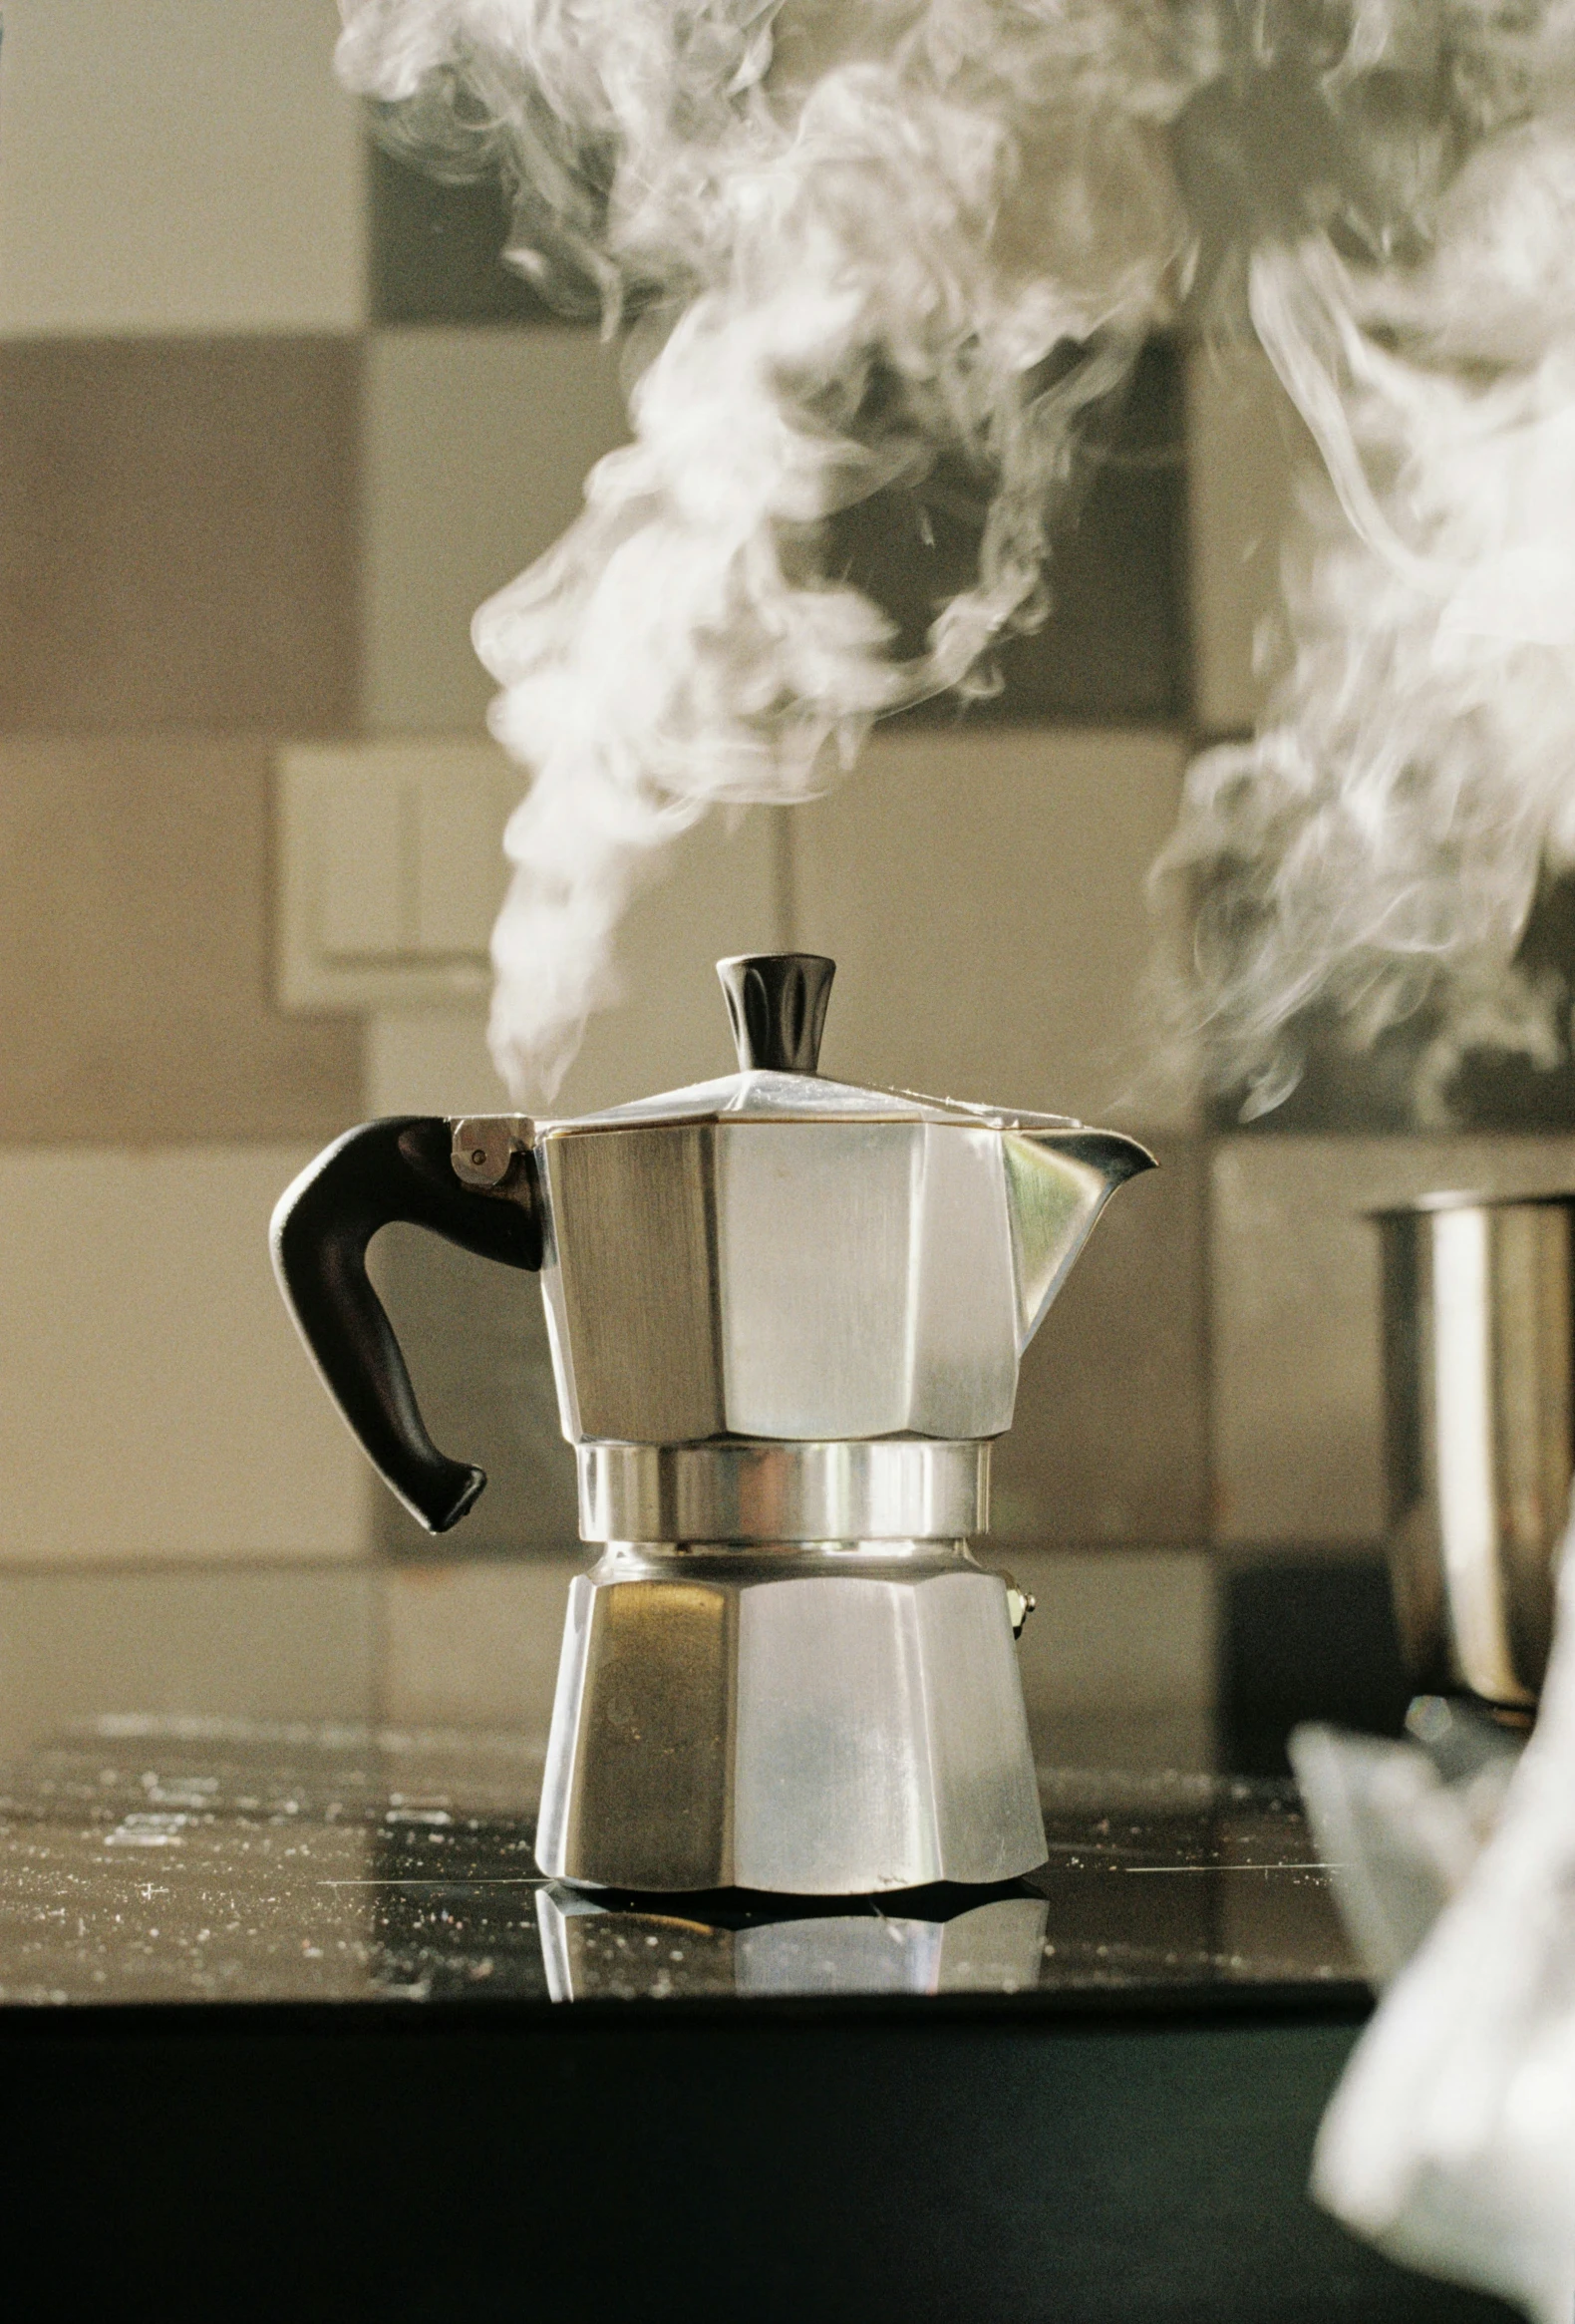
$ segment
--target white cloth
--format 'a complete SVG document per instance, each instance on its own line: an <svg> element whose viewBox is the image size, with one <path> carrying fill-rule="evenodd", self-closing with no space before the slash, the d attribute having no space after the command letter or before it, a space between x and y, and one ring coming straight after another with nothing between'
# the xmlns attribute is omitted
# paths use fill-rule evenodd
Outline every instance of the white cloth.
<svg viewBox="0 0 1575 2324"><path fill-rule="evenodd" d="M1538 2324L1570 2324L1575 2312L1575 1556L1566 1540L1554 1655L1535 1731L1509 1787L1496 1830L1383 2001L1328 2111L1315 2157L1313 2192L1341 2220L1405 2263L1482 2288L1523 2307Z"/></svg>

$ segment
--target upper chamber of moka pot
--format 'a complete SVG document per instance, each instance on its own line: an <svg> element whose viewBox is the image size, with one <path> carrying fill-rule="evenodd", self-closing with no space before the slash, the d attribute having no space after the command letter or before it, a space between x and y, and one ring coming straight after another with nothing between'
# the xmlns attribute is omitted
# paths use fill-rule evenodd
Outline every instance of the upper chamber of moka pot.
<svg viewBox="0 0 1575 2324"><path fill-rule="evenodd" d="M572 1120L396 1118L361 1126L323 1153L280 1199L272 1229L280 1285L327 1386L383 1479L430 1530L457 1523L485 1484L482 1472L440 1453L427 1434L397 1341L365 1271L366 1246L382 1225L404 1219L512 1266L541 1271L564 1435L579 1449L582 1533L586 1539L739 1541L967 1536L987 1523L987 1444L1011 1423L1019 1360L1111 1190L1153 1159L1131 1140L1066 1120L829 1081L814 1070L834 965L816 955L781 953L721 962L741 1064L729 1077Z"/></svg>
<svg viewBox="0 0 1575 2324"><path fill-rule="evenodd" d="M564 1432L571 1441L673 1446L742 1439L800 1443L909 1437L970 1442L1000 1435L1011 1423L1019 1361L1110 1191L1152 1161L1135 1142L1055 1116L1020 1113L827 1080L815 1070L834 964L814 955L741 957L720 963L740 1058L737 1074L574 1121L459 1123L453 1143L457 1174L478 1188L509 1170L513 1147L526 1147L543 1232L542 1270Z"/></svg>

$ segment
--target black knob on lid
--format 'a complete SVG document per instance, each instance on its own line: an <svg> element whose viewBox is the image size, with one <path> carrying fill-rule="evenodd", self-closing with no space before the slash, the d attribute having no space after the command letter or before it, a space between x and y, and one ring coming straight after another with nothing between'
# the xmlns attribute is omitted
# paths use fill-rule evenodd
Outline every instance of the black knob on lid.
<svg viewBox="0 0 1575 2324"><path fill-rule="evenodd" d="M716 964L727 998L741 1069L812 1074L817 1070L819 1047L835 964L827 957L798 952L730 957Z"/></svg>

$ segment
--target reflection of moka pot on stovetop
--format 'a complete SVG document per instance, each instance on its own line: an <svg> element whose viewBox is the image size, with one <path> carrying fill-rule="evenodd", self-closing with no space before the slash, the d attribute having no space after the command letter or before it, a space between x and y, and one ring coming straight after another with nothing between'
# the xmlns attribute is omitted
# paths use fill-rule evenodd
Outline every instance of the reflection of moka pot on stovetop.
<svg viewBox="0 0 1575 2324"><path fill-rule="evenodd" d="M363 1126L326 1151L282 1197L272 1228L277 1273L305 1340L349 1424L392 1491L434 1531L458 1521L485 1482L433 1447L363 1259L372 1234L395 1219L425 1226L472 1250L541 1273L564 1432L578 1452L581 1534L604 1554L571 1588L536 1844L543 1871L574 1882L637 1890L737 1887L823 1894L1010 1878L1046 1857L1005 1581L974 1564L966 1540L987 1526L990 1441L1011 1425L1019 1361L1111 1190L1152 1162L1133 1141L1069 1122L833 1083L814 1071L833 964L783 954L722 963L742 1069L728 1078L573 1121L392 1119Z"/></svg>

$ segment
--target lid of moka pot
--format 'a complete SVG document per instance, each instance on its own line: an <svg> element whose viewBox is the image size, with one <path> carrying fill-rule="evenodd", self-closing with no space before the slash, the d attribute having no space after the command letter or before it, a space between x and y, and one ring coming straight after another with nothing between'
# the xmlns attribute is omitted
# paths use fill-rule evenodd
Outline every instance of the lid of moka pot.
<svg viewBox="0 0 1575 2324"><path fill-rule="evenodd" d="M601 1130L716 1121L867 1121L944 1123L1000 1130L1075 1130L1083 1127L1068 1117L1006 1110L898 1090L852 1085L824 1078L815 1070L835 963L822 955L787 952L733 957L718 962L739 1056L737 1074L634 1101L595 1114L537 1124L538 1134Z"/></svg>

